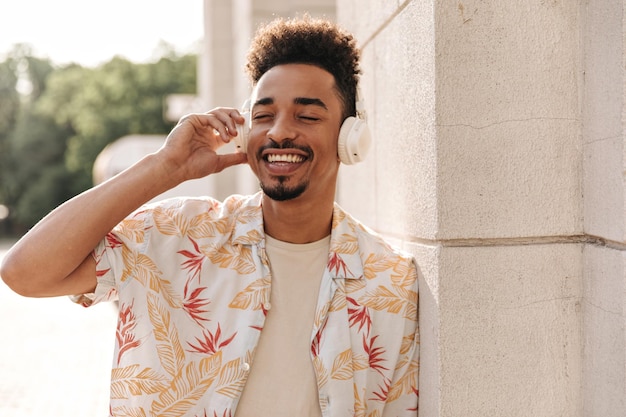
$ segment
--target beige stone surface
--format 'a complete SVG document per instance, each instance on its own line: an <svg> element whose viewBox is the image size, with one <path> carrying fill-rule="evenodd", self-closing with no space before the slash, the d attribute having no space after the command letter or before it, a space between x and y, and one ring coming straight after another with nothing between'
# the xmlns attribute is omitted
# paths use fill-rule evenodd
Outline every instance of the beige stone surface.
<svg viewBox="0 0 626 417"><path fill-rule="evenodd" d="M603 247L588 245L584 251L583 296L582 300L583 316L582 330L584 335L583 346L584 361L583 384L584 416L622 417L626 408L626 343L626 282L624 273L625 255L623 251Z"/></svg>
<svg viewBox="0 0 626 417"><path fill-rule="evenodd" d="M581 244L533 245L523 246L442 248L439 263L439 349L441 361L441 416L580 416L582 404L579 389L582 377L581 358L581 323L582 319L581 292L582 264L571 261L581 255Z"/></svg>
<svg viewBox="0 0 626 417"><path fill-rule="evenodd" d="M626 13L623 0L579 3L540 0L503 2L475 0L453 1L338 1L338 20L356 33L364 47L363 88L375 141L372 155L360 166L342 168L338 201L356 216L415 255L420 269L422 355L420 414L430 417L518 416L579 417L626 415L626 312L624 150Z"/></svg>

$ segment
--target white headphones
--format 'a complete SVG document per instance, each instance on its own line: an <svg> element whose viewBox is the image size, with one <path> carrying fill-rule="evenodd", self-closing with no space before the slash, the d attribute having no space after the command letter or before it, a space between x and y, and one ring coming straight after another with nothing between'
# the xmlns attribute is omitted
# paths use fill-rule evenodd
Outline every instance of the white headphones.
<svg viewBox="0 0 626 417"><path fill-rule="evenodd" d="M345 119L341 126L338 139L338 155L341 162L348 165L354 164L362 161L369 150L371 142L371 134L368 126L366 122L366 115L363 102L360 97L360 91L357 90L356 112L357 116L351 116ZM242 107L242 115L245 119L244 124L236 124L238 134L234 137L236 148L241 152L246 152L247 148L251 124L250 115L250 100L247 100Z"/></svg>

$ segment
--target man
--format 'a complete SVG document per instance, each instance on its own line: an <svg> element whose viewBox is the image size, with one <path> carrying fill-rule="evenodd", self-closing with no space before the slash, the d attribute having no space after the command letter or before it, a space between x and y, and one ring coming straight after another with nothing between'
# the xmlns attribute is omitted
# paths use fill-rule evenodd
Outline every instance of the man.
<svg viewBox="0 0 626 417"><path fill-rule="evenodd" d="M112 374L110 415L115 416L417 416L418 380L417 272L412 258L392 248L333 203L339 166L338 143L342 122L355 115L359 52L352 36L327 21L306 18L295 20L278 19L260 30L252 43L247 68L253 86L249 122L234 108L217 108L206 113L185 116L170 133L163 147L117 176L61 205L25 235L6 256L0 272L6 283L22 295L38 297L81 294L74 299L86 306L105 300L119 299L120 310ZM184 181L216 173L228 167L247 162L259 180L262 191L252 196L231 196L222 203L209 198L177 198L145 205L150 199ZM249 128L244 152L217 154L217 149L239 135L236 130L245 122Z"/></svg>

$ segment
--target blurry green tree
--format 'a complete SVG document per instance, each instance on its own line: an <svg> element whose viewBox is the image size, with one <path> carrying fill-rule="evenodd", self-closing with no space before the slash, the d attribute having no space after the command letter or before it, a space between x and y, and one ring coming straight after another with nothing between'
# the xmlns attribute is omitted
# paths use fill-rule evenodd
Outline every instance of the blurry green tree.
<svg viewBox="0 0 626 417"><path fill-rule="evenodd" d="M165 97L170 94L193 94L196 90L196 55L177 55L172 49L162 48L162 58L152 63L134 63L118 56L96 68L86 68L75 64L59 67L47 60L34 57L27 46L17 45L0 64L0 203L11 209L9 218L1 222L0 233L20 233L30 227L56 206L92 185L92 168L96 157L107 144L127 134L167 134L174 124L163 119Z"/></svg>

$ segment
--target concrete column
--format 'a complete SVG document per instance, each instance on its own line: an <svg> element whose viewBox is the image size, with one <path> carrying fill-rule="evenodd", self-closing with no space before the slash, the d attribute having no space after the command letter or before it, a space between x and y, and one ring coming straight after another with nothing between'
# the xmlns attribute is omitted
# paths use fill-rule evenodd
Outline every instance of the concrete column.
<svg viewBox="0 0 626 417"><path fill-rule="evenodd" d="M431 417L476 416L626 416L626 317L623 168L624 62L623 1L577 3L540 0L503 2L494 0L363 1L338 1L338 21L357 34L364 51L363 91L375 141L370 157L361 165L342 168L338 200L343 207L416 255L422 275L420 320L422 341L419 414Z"/></svg>
<svg viewBox="0 0 626 417"><path fill-rule="evenodd" d="M585 246L584 255L583 296L583 393L584 416L621 417L626 415L626 334L625 330L626 290L624 279L624 151L623 147L624 131L624 5L622 0L609 0L600 2L588 2L581 10L581 40L583 66L582 115L583 165L584 179L584 231L595 241Z"/></svg>

